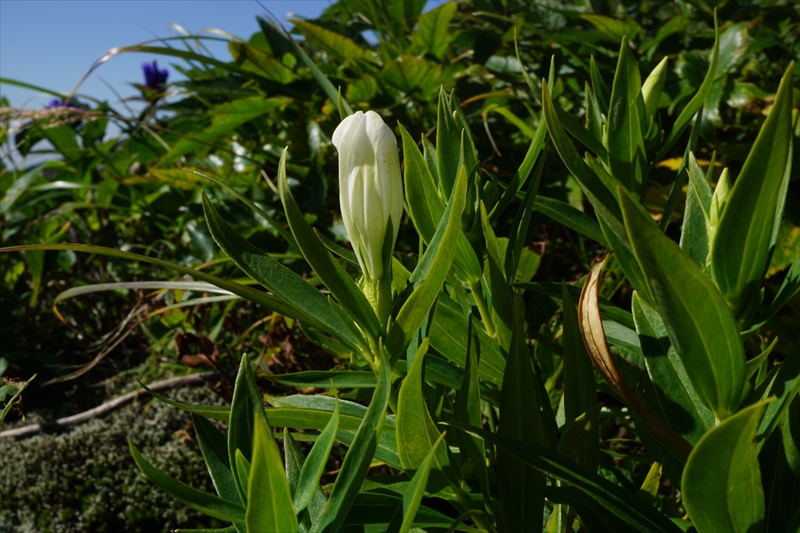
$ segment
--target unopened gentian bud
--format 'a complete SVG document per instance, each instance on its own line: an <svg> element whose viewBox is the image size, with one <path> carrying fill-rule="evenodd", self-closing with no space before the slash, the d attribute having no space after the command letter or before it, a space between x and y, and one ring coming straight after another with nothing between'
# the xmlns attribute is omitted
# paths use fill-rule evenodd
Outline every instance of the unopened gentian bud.
<svg viewBox="0 0 800 533"><path fill-rule="evenodd" d="M710 212L710 224L712 229L716 227L722 215L722 213L727 203L728 198L730 194L731 187L728 169L726 168L722 171L715 190L713 194Z"/></svg>
<svg viewBox="0 0 800 533"><path fill-rule="evenodd" d="M403 192L396 139L392 131L377 113L370 111L364 113L359 111L343 120L334 132L333 143L339 152L340 199L342 215L346 231L366 278L377 279L383 275L385 258L382 254L385 238L392 238L390 250L394 249L403 209ZM386 235L390 219L392 226L391 235Z"/></svg>
<svg viewBox="0 0 800 533"><path fill-rule="evenodd" d="M377 113L370 111L364 113L359 111L343 120L334 132L332 141L339 153L340 200L342 216L346 231L364 275L364 292L384 325L391 309L391 256L397 237L403 209L403 192L396 138L391 130Z"/></svg>
<svg viewBox="0 0 800 533"><path fill-rule="evenodd" d="M156 61L155 60L151 63L146 63L142 64L142 67L145 79L145 86L155 91L162 92L164 91L166 82L169 74L167 69L159 69Z"/></svg>

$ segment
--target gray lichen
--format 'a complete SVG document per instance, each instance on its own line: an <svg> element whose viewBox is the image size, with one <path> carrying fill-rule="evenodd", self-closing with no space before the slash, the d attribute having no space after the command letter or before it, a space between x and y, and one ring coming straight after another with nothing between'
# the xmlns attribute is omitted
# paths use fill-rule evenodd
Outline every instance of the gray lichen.
<svg viewBox="0 0 800 533"><path fill-rule="evenodd" d="M153 465L170 475L198 489L214 492L191 428L188 414L158 401L150 401L143 395L138 403L124 407L101 419L95 419L59 435L41 435L20 441L0 440L0 532L29 533L135 532L145 533L170 531L177 527L218 527L222 524L193 511L170 497L141 474L130 456L126 439L130 439ZM179 389L167 395L179 401L219 405L223 402L204 387Z"/></svg>

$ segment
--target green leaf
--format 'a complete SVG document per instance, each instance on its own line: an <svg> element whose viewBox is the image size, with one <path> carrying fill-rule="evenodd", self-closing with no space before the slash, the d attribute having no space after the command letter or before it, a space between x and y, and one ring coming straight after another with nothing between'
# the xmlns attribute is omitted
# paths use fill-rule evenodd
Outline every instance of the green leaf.
<svg viewBox="0 0 800 533"><path fill-rule="evenodd" d="M233 473L231 469L227 449L227 443L225 435L220 431L204 417L192 414L192 420L198 444L206 464L210 477L219 496L236 504L241 504Z"/></svg>
<svg viewBox="0 0 800 533"><path fill-rule="evenodd" d="M236 451L240 452L246 460L252 463L254 435L253 431L257 418L261 418L264 423L269 426L247 355L243 355L241 359L238 373L236 379L228 423L228 443L229 465L236 465ZM240 482L239 476L234 476L242 503L247 501L248 488Z"/></svg>
<svg viewBox="0 0 800 533"><path fill-rule="evenodd" d="M632 40L641 32L641 27L631 18L627 17L623 20L606 16L594 14L581 14L580 17L589 22L596 28L604 39L616 42L623 40Z"/></svg>
<svg viewBox="0 0 800 533"><path fill-rule="evenodd" d="M659 312L662 317L671 342L682 361L692 385L705 406L712 410L718 419L723 419L737 411L744 385L745 355L733 315L718 290L693 260L680 249L678 245L661 232L646 212L620 188L619 196L627 231L637 260L644 273Z"/></svg>
<svg viewBox="0 0 800 533"><path fill-rule="evenodd" d="M203 149L217 139L231 132L238 127L255 119L279 106L285 105L291 101L286 98L264 98L260 96L254 96L221 104L213 108L213 115L212 124L203 130L181 138L160 161L165 162L171 162L193 151Z"/></svg>
<svg viewBox="0 0 800 533"><path fill-rule="evenodd" d="M578 182L595 209L606 241L615 252L627 278L635 288L645 294L649 294L643 275L637 263L632 256L616 198L603 182L589 167L579 155L558 121L546 82L543 82L542 98L545 118L551 138L562 160Z"/></svg>
<svg viewBox="0 0 800 533"><path fill-rule="evenodd" d="M446 446L442 445L441 434L432 418L426 405L422 390L423 384L422 370L424 366L424 358L428 348L428 342L426 338L421 344L415 356L410 369L400 388L397 404L397 430L396 434L398 453L404 469L413 472L420 468L432 450L436 450L434 461L437 474L434 480L434 488L437 492L446 488L448 484L447 478L450 473L449 459Z"/></svg>
<svg viewBox="0 0 800 533"><path fill-rule="evenodd" d="M312 73L312 75L330 100L337 108L342 119L352 114L353 112L349 105L341 96L340 92L335 88L326 75L322 72L289 32L284 30L285 36L294 49L296 53L303 61ZM262 31L267 26L262 23ZM266 30L265 35L269 33Z"/></svg>
<svg viewBox="0 0 800 533"><path fill-rule="evenodd" d="M296 493L298 482L298 477L306 459L302 451L298 446L288 429L285 428L283 433L284 445L284 462L286 466L286 472L290 493ZM300 523L300 531L304 532L310 530L312 526L312 522L317 522L322 513L327 503L327 498L321 487L317 484L313 497L307 508L307 511L299 514L298 519Z"/></svg>
<svg viewBox="0 0 800 533"><path fill-rule="evenodd" d="M706 179L695 158L693 153L689 152L688 167L689 185L684 212L684 220L681 235L680 246L701 268L706 266L708 255L711 219L710 215L712 199L712 191Z"/></svg>
<svg viewBox="0 0 800 533"><path fill-rule="evenodd" d="M524 248L528 241L528 233L533 210L545 164L546 159L544 155L537 164L532 181L528 186L522 203L519 208L512 224L512 228L509 234L508 243L504 260L505 277L508 285L513 284L518 277L520 270L520 263L525 250L531 250Z"/></svg>
<svg viewBox="0 0 800 533"><path fill-rule="evenodd" d="M201 197L208 226L215 241L230 258L250 277L260 283L298 311L291 317L309 321L311 325L336 337L352 349L357 349L358 341L343 323L341 318L331 308L331 304L327 298L305 280L255 247L235 231L223 220L204 192Z"/></svg>
<svg viewBox="0 0 800 533"><path fill-rule="evenodd" d="M590 58L590 76L597 103L601 114L608 117L610 94L609 90L602 77L593 55Z"/></svg>
<svg viewBox="0 0 800 533"><path fill-rule="evenodd" d="M231 40L228 44L228 49L238 65L246 69L254 69L262 74L266 77L282 84L288 84L295 80L296 76L291 69L287 67L267 50L261 47L248 44L244 42Z"/></svg>
<svg viewBox="0 0 800 533"><path fill-rule="evenodd" d="M795 398L790 407L790 411L765 441L759 451L759 464L761 472L761 479L765 494L765 524L764 531L772 531L796 533L800 525L797 519L800 515L797 504L800 499L800 439L797 434L800 427L800 401ZM794 529L789 528L793 515L795 519Z"/></svg>
<svg viewBox="0 0 800 533"><path fill-rule="evenodd" d="M516 295L513 304L513 329L503 383L498 437L504 439L539 446L543 445L543 423L539 412L540 408L530 356L526 342L523 322L524 316L521 297ZM530 524L542 524L546 478L542 474L514 453L502 447L497 453L497 473L503 509L502 515L507 531L525 531Z"/></svg>
<svg viewBox="0 0 800 533"><path fill-rule="evenodd" d="M69 250L121 258L131 261L140 261L157 265L191 276L196 279L202 280L263 306L268 309L291 317L294 310L281 300L272 296L238 283L211 275L205 272L167 261L151 257L109 248L82 244L45 244L43 245L19 246L0 248L0 253L19 251L48 250Z"/></svg>
<svg viewBox="0 0 800 533"><path fill-rule="evenodd" d="M364 328L375 338L379 337L381 328L376 315L363 293L338 262L334 260L330 253L314 232L300 210L289 189L286 173L286 150L283 151L278 170L278 178L280 195L290 227L305 258L313 269L342 307Z"/></svg>
<svg viewBox="0 0 800 533"><path fill-rule="evenodd" d="M298 521L292 505L292 499L279 451L266 421L266 417L256 416L254 420L254 440L252 456L252 464L249 477L246 522L248 531L257 532L294 532L298 530Z"/></svg>
<svg viewBox="0 0 800 533"><path fill-rule="evenodd" d="M565 423L569 424L588 411L597 403L597 389L592 362L587 352L580 333L577 308L568 291L567 285L563 283L562 288L563 316L563 345L564 393L563 391ZM576 461L594 473L597 469L599 450L599 439L598 434L588 436L582 441L576 451Z"/></svg>
<svg viewBox="0 0 800 533"><path fill-rule="evenodd" d="M756 533L762 530L764 517L764 499L755 441L759 420L765 409L767 402L759 402L729 417L703 436L691 454L684 470L681 488L684 504L695 527L699 533L708 533L724 531L748 533Z"/></svg>
<svg viewBox="0 0 800 533"><path fill-rule="evenodd" d="M15 203L25 192L36 179L41 176L46 167L43 163L43 165L39 165L24 173L15 180L0 199L0 216L4 215L9 212L11 208Z"/></svg>
<svg viewBox="0 0 800 533"><path fill-rule="evenodd" d="M469 329L468 337L467 360L461 386L456 395L455 414L457 421L474 426L482 425L481 394L480 385L478 377L479 341L473 327ZM462 456L472 461L481 489L484 500L484 510L491 510L491 491L486 460L486 454L485 445L478 438L461 433Z"/></svg>
<svg viewBox="0 0 800 533"><path fill-rule="evenodd" d="M466 364L470 322L472 322L479 339L481 356L479 364L479 377L499 387L502 383L505 365L505 360L496 342L483 328L475 317L467 319L458 305L442 293L439 298L435 312L430 337L431 347L446 358L461 368L465 368Z"/></svg>
<svg viewBox="0 0 800 533"><path fill-rule="evenodd" d="M607 141L608 151L608 162L611 172L615 179L638 198L643 197L646 187L646 157L642 130L646 127L645 107L641 94L641 80L638 68L626 40L623 36L609 105Z"/></svg>
<svg viewBox="0 0 800 533"><path fill-rule="evenodd" d="M146 391L159 400L173 406L190 413L213 419L228 422L230 414L230 407L226 406L211 406L178 402L149 389L147 386L139 382L139 383Z"/></svg>
<svg viewBox="0 0 800 533"><path fill-rule="evenodd" d="M355 59L369 61L371 62L375 60L369 51L362 48L349 38L301 19L290 19L290 21L299 32L305 36L307 43L317 47L339 61L344 62Z"/></svg>
<svg viewBox="0 0 800 533"><path fill-rule="evenodd" d="M797 396L800 389L800 344L796 344L789 353L765 388L762 398L774 397L775 401L768 405L758 430L759 444L759 450L786 414L792 402Z"/></svg>
<svg viewBox="0 0 800 533"><path fill-rule="evenodd" d="M609 154L601 140L594 136L591 131L581 124L579 120L564 110L559 106L555 106L556 114L562 126L566 131L587 148L602 159L607 159Z"/></svg>
<svg viewBox="0 0 800 533"><path fill-rule="evenodd" d="M404 162L404 178L407 210L420 236L427 245L432 241L446 207L439 194L432 170L437 166L426 161L411 137L403 127L399 125L403 144ZM459 275L466 280L478 280L481 274L477 258L465 235L458 235L457 249L453 265ZM426 150L426 155L434 154L433 150ZM423 142L428 140L423 136Z"/></svg>
<svg viewBox="0 0 800 533"><path fill-rule="evenodd" d="M511 343L512 320L513 310L511 296L508 290L498 242L482 201L480 205L481 223L486 245L487 259L491 298L492 321L495 327L495 337L502 350L507 351Z"/></svg>
<svg viewBox="0 0 800 533"><path fill-rule="evenodd" d="M411 45L408 50L409 54L419 55L429 53L439 59L443 57L452 38L448 30L451 20L457 9L457 5L453 3L446 3L420 16L417 29L411 37Z"/></svg>
<svg viewBox="0 0 800 533"><path fill-rule="evenodd" d="M458 423L446 422L445 424L475 435L505 451L527 465L550 477L574 486L589 495L600 504L642 533L652 532L675 533L681 531L668 518L655 508L647 504L620 486L587 470L557 453L539 445L503 437L485 430Z"/></svg>
<svg viewBox="0 0 800 533"><path fill-rule="evenodd" d="M661 483L662 469L662 464L656 461L652 465L638 493L638 496L647 502L652 504L656 502L659 488Z"/></svg>
<svg viewBox="0 0 800 533"><path fill-rule="evenodd" d="M635 291L632 300L632 308L648 374L654 387L658 405L668 426L682 436L692 445L696 444L702 435L715 426L715 421L713 412L703 404L694 389L681 359L670 341L664 323L656 310L644 302Z"/></svg>
<svg viewBox="0 0 800 533"><path fill-rule="evenodd" d="M387 84L409 95L416 95L417 100L429 101L435 98L437 89L442 78L442 67L438 64L412 55L402 54L397 58L388 63L380 73L381 79Z"/></svg>
<svg viewBox="0 0 800 533"><path fill-rule="evenodd" d="M568 515L568 510L572 513L577 512L580 518L581 528L585 528L588 533L604 533L608 532L621 533L640 533L640 530L634 528L588 495L573 487L563 485L559 486L549 485L546 492L547 499L561 509L562 516L557 515L558 509L554 509L549 521L547 533L565 533L569 524L574 521L574 516ZM562 529L554 529L560 525Z"/></svg>
<svg viewBox="0 0 800 533"><path fill-rule="evenodd" d="M375 452L385 417L385 413L391 391L389 362L383 353L377 353L375 357L379 359L378 384L369 407L344 459L342 466L332 489L328 504L320 520L314 525L313 532L336 532L344 521L360 490Z"/></svg>
<svg viewBox="0 0 800 533"><path fill-rule="evenodd" d="M767 269L779 215L782 211L791 163L792 127L792 62L782 79L775 100L744 165L732 189L716 229L711 249L711 268L715 282L737 316L751 308L753 313L759 301L760 282Z"/></svg>
<svg viewBox="0 0 800 533"><path fill-rule="evenodd" d="M404 180L406 200L409 214L415 227L426 244L431 241L445 209L444 204L440 198L435 181L423 156L413 139L402 125L398 124L403 146L404 164Z"/></svg>
<svg viewBox="0 0 800 533"><path fill-rule="evenodd" d="M387 529L389 521L393 514L402 504L401 496L371 492L363 492L358 495L351 509L343 524L342 531L348 533L384 533ZM414 528L428 528L432 531L447 531L453 522L453 518L420 504L414 523ZM474 528L458 525L455 530L470 533L480 533Z"/></svg>
<svg viewBox="0 0 800 533"><path fill-rule="evenodd" d="M294 510L298 513L307 507L311 502L319 488L319 481L322 475L331 452L339 425L339 403L337 400L333 414L312 448L301 469L297 483L297 488L294 492Z"/></svg>
<svg viewBox="0 0 800 533"><path fill-rule="evenodd" d="M145 476L175 499L187 506L209 516L230 522L244 522L245 512L241 506L221 498L193 488L165 474L151 465L139 452L132 442L128 439L129 448L135 462Z"/></svg>
<svg viewBox="0 0 800 533"><path fill-rule="evenodd" d="M757 322L746 331L742 335L751 333L759 329L766 324L768 320L777 314L800 290L800 255L798 255L793 262L772 302L759 314Z"/></svg>
<svg viewBox="0 0 800 533"><path fill-rule="evenodd" d="M490 212L490 218L494 223L498 218L512 202L527 181L532 171L545 142L547 133L546 124L544 121L540 121L524 159L503 194Z"/></svg>
<svg viewBox="0 0 800 533"><path fill-rule="evenodd" d="M431 468L444 440L444 434L442 434L433 445L425 458L418 468L403 494L402 503L398 508L396 516L402 519L397 521L393 519L388 528L387 533L409 533L416 517L420 504L425 492Z"/></svg>
<svg viewBox="0 0 800 533"><path fill-rule="evenodd" d="M664 57L654 69L645 81L642 87L642 95L645 106L647 121L649 123L656 113L659 105L660 99L667 76L667 68L668 58Z"/></svg>
<svg viewBox="0 0 800 533"><path fill-rule="evenodd" d="M555 221L603 245L607 245L605 237L598 223L583 212L569 204L552 198L537 195L534 205L534 209L545 215Z"/></svg>
<svg viewBox="0 0 800 533"><path fill-rule="evenodd" d="M438 296L455 255L457 238L461 233L461 216L466 200L466 170L462 167L451 198L428 248L419 263L410 281L420 280L419 284L403 304L392 323L388 336L387 348L394 360L401 355L425 319ZM418 272L425 272L424 279Z"/></svg>
<svg viewBox="0 0 800 533"><path fill-rule="evenodd" d="M235 455L235 463L237 478L241 487L248 487L251 468L251 463L244 456L240 450L236 450Z"/></svg>
<svg viewBox="0 0 800 533"><path fill-rule="evenodd" d="M689 140L672 186L662 215L662 219L660 225L662 231L666 231L673 213L687 180L687 170L689 153L695 150L701 131L703 112L702 106L695 115ZM686 214L691 218L695 215L695 209ZM702 233L699 237L695 236L698 239L702 237ZM691 202L692 198L687 201Z"/></svg>
<svg viewBox="0 0 800 533"><path fill-rule="evenodd" d="M675 122L673 128L661 147L654 161L659 161L669 150L674 144L695 115L704 104L706 97L712 86L716 78L719 55L720 36L718 23L715 12L714 18L715 28L715 40L713 48L711 52L711 59L708 71L698 91L695 95L681 112Z"/></svg>
<svg viewBox="0 0 800 533"><path fill-rule="evenodd" d="M445 196L449 197L452 193L459 171L458 162L460 149L461 133L453 117L453 111L449 103L447 95L442 86L439 93L437 117L436 146L436 155L439 184L439 188Z"/></svg>
<svg viewBox="0 0 800 533"><path fill-rule="evenodd" d="M273 381L294 387L306 387L327 388L331 388L331 380L335 387L340 389L351 388L374 388L376 385L376 379L374 373L370 371L306 371L286 374L275 374L267 377Z"/></svg>

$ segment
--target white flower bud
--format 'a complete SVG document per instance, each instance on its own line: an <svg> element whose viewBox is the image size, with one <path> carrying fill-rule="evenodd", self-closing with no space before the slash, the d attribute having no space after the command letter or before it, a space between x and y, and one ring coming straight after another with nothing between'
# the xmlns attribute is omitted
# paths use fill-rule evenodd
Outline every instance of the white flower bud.
<svg viewBox="0 0 800 533"><path fill-rule="evenodd" d="M367 279L376 280L382 277L384 270L382 251L388 223L392 220L391 250L394 249L403 209L403 192L396 138L391 130L377 113L370 111L364 113L359 111L343 120L334 132L332 141L339 154L340 201L342 216L346 231L362 269Z"/></svg>

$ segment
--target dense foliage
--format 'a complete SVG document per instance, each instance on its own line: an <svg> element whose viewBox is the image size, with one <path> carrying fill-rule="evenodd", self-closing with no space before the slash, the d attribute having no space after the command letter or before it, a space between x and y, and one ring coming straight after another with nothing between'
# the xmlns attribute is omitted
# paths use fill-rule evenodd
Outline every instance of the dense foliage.
<svg viewBox="0 0 800 533"><path fill-rule="evenodd" d="M313 21L294 20L294 39L262 17L249 40L228 39L231 61L219 61L188 45L222 37L187 36L119 49L176 58L185 80L170 83L155 63L147 65L138 114L83 95L61 95L43 111L4 109L3 141L13 143L0 176L0 230L3 247L40 244L21 253L0 253L0 376L37 377L22 394L25 410L55 404L65 391L110 379L147 381L172 373L214 368L231 408L172 401L192 413L194 433L219 497L189 490L211 488L157 460L135 437L130 452L146 476L193 509L233 524L229 531L431 530L566 531L662 531L687 530L796 531L800 526L797 436L800 359L797 304L800 242L795 140L800 134L792 60L798 56L799 3L726 2L716 7L707 2L541 2L490 0L447 2L425 13L419 0L341 0ZM351 111L377 111L396 134L403 160L405 211L392 261L390 321L381 321L348 241L340 210L334 130ZM0 498L21 509L37 504L11 487ZM267 375L273 381L263 410L257 379ZM13 409L20 381L13 381L0 394ZM76 492L70 500L85 513L91 497ZM279 453L268 426L285 428ZM66 438L76 448L89 439L79 430ZM282 504L260 505L268 492ZM227 437L208 418L227 423ZM11 457L29 456L22 442ZM110 124L123 132L107 139Z"/></svg>

